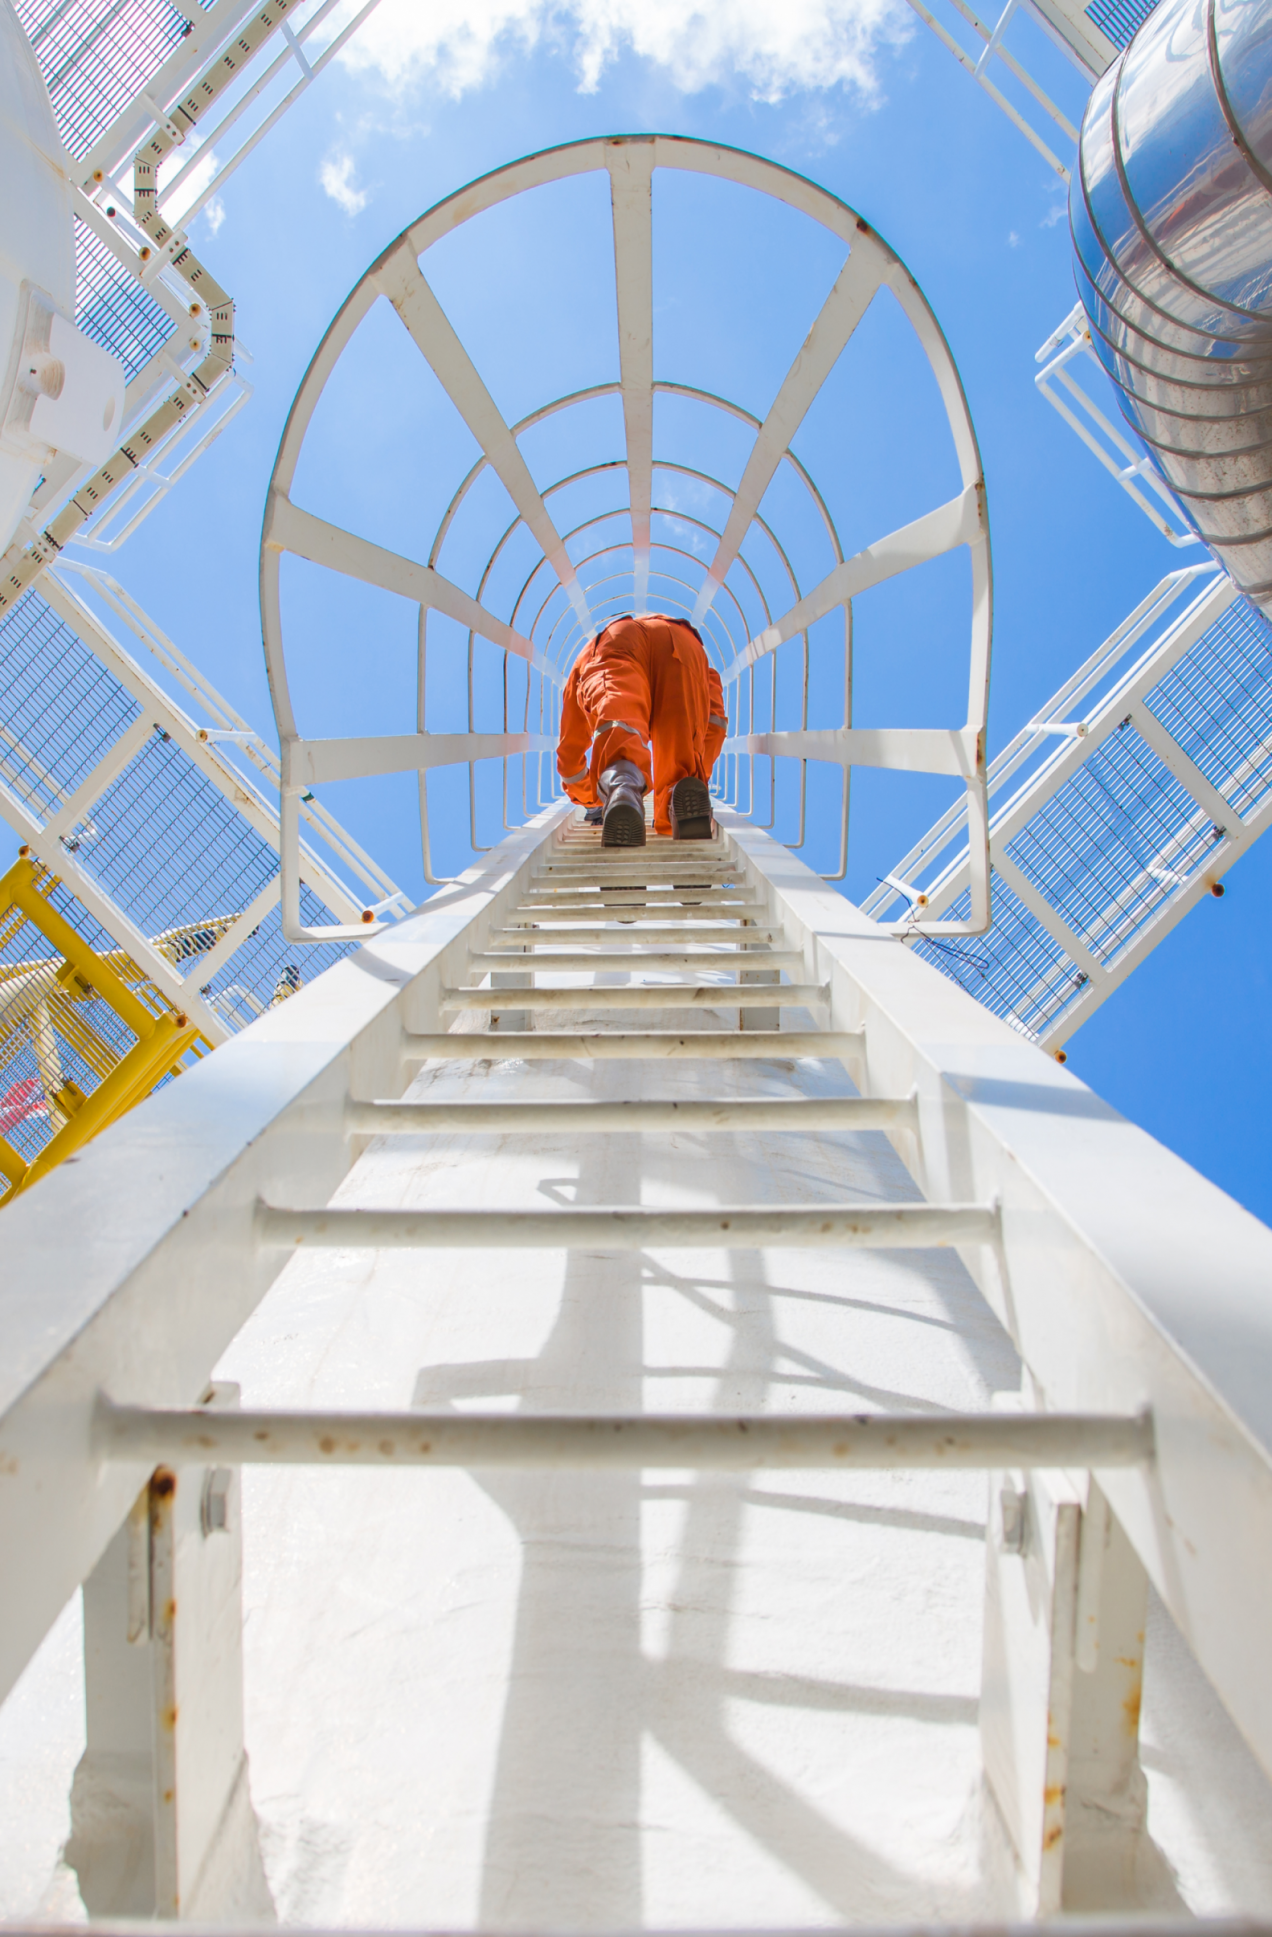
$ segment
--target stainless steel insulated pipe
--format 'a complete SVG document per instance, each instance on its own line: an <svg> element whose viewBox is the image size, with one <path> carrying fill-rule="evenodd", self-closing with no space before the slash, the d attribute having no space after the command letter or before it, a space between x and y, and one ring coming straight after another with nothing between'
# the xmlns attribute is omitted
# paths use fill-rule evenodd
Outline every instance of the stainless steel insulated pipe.
<svg viewBox="0 0 1272 1937"><path fill-rule="evenodd" d="M1250 598L1272 613L1272 8L1266 0L1162 0L1121 56L1096 84L1084 119L1070 203L1077 280L1094 347L1120 392L1123 411L1149 447L1197 530Z"/></svg>

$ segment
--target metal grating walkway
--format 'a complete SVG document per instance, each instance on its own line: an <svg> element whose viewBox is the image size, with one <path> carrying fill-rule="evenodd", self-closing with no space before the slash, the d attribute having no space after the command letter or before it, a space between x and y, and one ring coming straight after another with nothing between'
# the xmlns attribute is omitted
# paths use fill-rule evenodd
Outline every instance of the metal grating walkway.
<svg viewBox="0 0 1272 1937"><path fill-rule="evenodd" d="M1023 1033L1056 1050L1206 893L1222 891L1222 877L1272 820L1272 627L1224 578L1210 580L1183 611L1162 621L1199 576L1194 568L1170 575L993 762L989 770L995 919L990 933L957 946L922 935L924 922L944 912L959 918L969 908L965 861L955 850L956 818L946 814L863 905L866 913L885 920L909 916L911 942L918 952ZM1122 664L1156 625L1156 637L1124 673Z"/></svg>

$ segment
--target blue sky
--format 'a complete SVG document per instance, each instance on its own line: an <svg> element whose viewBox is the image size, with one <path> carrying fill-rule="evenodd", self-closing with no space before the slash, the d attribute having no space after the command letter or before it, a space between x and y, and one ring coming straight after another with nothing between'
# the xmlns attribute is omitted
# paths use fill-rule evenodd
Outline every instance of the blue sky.
<svg viewBox="0 0 1272 1937"><path fill-rule="evenodd" d="M751 149L810 176L858 209L902 256L935 310L962 373L985 464L994 553L996 623L990 751L996 750L1178 559L1035 392L1033 352L1074 303L1061 184L927 30L905 12L758 1L711 11L712 33L688 34L680 13L654 5L630 13L642 52L620 33L626 9L578 4L548 21L531 2L447 14L386 0L350 65L336 65L290 112L194 225L194 244L237 300L240 336L253 354L254 400L116 560L116 574L256 725L271 727L259 637L256 560L265 490L287 408L327 322L368 264L413 217L473 177L543 146L621 129L682 132ZM1267 1219L1272 1203L1256 1100L1272 1069L1262 932L1271 847L1234 869L1226 898L1199 908L1072 1042L1075 1073ZM843 259L808 224L745 209L738 191L679 177L657 187L655 282L656 373L726 391L761 415ZM504 411L516 416L552 395L616 373L607 196L595 178L496 217L433 251L428 274ZM381 311L364 327L316 421L295 495L311 509L419 557L475 447L396 321ZM854 544L949 496L952 465L927 374L902 328L880 311L859 334L798 445ZM413 728L414 620L398 602L299 568L286 589L302 731L324 733ZM858 720L926 725L955 717L966 652L966 587L959 561L945 561L858 611ZM848 891L862 898L945 803L938 781L858 775ZM405 887L422 892L413 780L332 788L327 801ZM526 440L531 466L561 472L617 443L615 424L599 405L585 424ZM429 725L459 726L463 667L444 626L430 641ZM466 806L452 782L433 791L434 859L450 870L468 859ZM740 469L729 434L688 415L660 419L659 441ZM831 641L816 650L811 724L831 724L840 699ZM809 859L833 865L833 804L817 781ZM1045 46L1037 63L1073 112L1081 94ZM500 510L476 506L472 539L457 533L458 562ZM795 723L790 668L779 685L779 725ZM490 796L481 805L485 840L498 832ZM480 710L498 704L479 665ZM817 38L831 13L844 30Z"/></svg>

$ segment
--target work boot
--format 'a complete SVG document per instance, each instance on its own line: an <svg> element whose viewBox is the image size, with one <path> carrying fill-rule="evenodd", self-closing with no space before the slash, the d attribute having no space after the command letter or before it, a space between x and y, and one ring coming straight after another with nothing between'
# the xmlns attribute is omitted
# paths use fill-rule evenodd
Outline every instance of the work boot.
<svg viewBox="0 0 1272 1937"><path fill-rule="evenodd" d="M602 847L639 847L645 845L646 835L643 798L645 781L642 771L631 761L619 760L599 774L598 787L604 798L604 811L602 825Z"/></svg>
<svg viewBox="0 0 1272 1937"><path fill-rule="evenodd" d="M709 792L706 783L696 777L691 776L680 779L673 787L670 798L669 809L673 840L708 840L712 837L713 825Z"/></svg>

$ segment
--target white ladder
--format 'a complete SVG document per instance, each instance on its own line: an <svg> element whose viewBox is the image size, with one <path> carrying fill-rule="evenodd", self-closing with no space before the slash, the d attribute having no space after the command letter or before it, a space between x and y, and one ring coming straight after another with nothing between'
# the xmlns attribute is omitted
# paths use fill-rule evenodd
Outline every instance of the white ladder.
<svg viewBox="0 0 1272 1937"><path fill-rule="evenodd" d="M986 1767L1018 1850L1030 1908L1049 1911L1072 1899L1090 1846L1113 1820L1120 1861L1138 1836L1136 1743L1124 1725L1149 1566L1186 1621L1188 1550L1215 1503L1179 1459L1189 1416L1226 1435L1222 1500L1229 1518L1264 1514L1266 1458L1151 1311L1127 1270L1150 1214L1185 1276L1223 1246L1229 1282L1258 1281L1269 1234L1223 1223L1222 1199L870 923L760 832L734 820L708 848L651 839L643 853L602 854L597 834L556 811L514 836L472 875L212 1059L208 1077L136 1115L60 1187L87 1262L80 1318L5 1411L0 1536L39 1530L37 1564L0 1632L17 1666L73 1583L100 1565L122 1580L120 1518L153 1468L203 1471L198 1500L228 1498L219 1474L247 1463L720 1472L972 1469L993 1471L982 1732ZM238 1407L229 1395L188 1405L290 1254L324 1250L411 1254L501 1253L528 1280L532 1254L926 1249L953 1245L1023 1350L1035 1403L1010 1410L653 1409ZM795 1201L525 1206L446 1202L406 1207L359 1204L354 1154L372 1139L502 1137L511 1169L521 1137L579 1137L581 1151L615 1133L836 1136L883 1129L926 1194L869 1203L811 1188ZM532 1064L581 1061L694 1077L683 1093L643 1096L619 1079L573 1099L526 1097ZM203 1887L223 1816L206 1812L187 1854L176 1822L153 1906L172 1915L210 1914ZM1242 1608L1229 1604L1192 1628L1193 1645L1220 1687L1237 1648L1254 1655ZM148 1482L149 1579L188 1566L174 1599L195 1628L204 1549L155 1554L164 1524ZM84 1220L140 1168L157 1179L152 1200L134 1201L129 1256ZM39 1237L56 1281L71 1224L36 1220L51 1192L9 1212L15 1244ZM188 1642L186 1674L239 1680L223 1634ZM150 1607L158 1691L181 1681L181 1636L164 1631ZM198 1714L176 1724L176 1764L203 1768ZM794 1079L808 1058L848 1064L857 1086ZM241 1815L228 1865L258 1862ZM234 1534L234 1505L200 1510L206 1523ZM578 981L641 969L670 982ZM67 1511L40 1515L55 1470ZM243 1787L241 1756L223 1764L226 1795ZM1162 1566L1162 1506L1180 1539ZM498 1099L468 1093L503 1065ZM698 1012L688 1032L664 1026L667 1010ZM120 1611L105 1592L90 1596L108 1627ZM1110 1182L1133 1210L1109 1223ZM1231 1565L1248 1587L1249 1550Z"/></svg>

